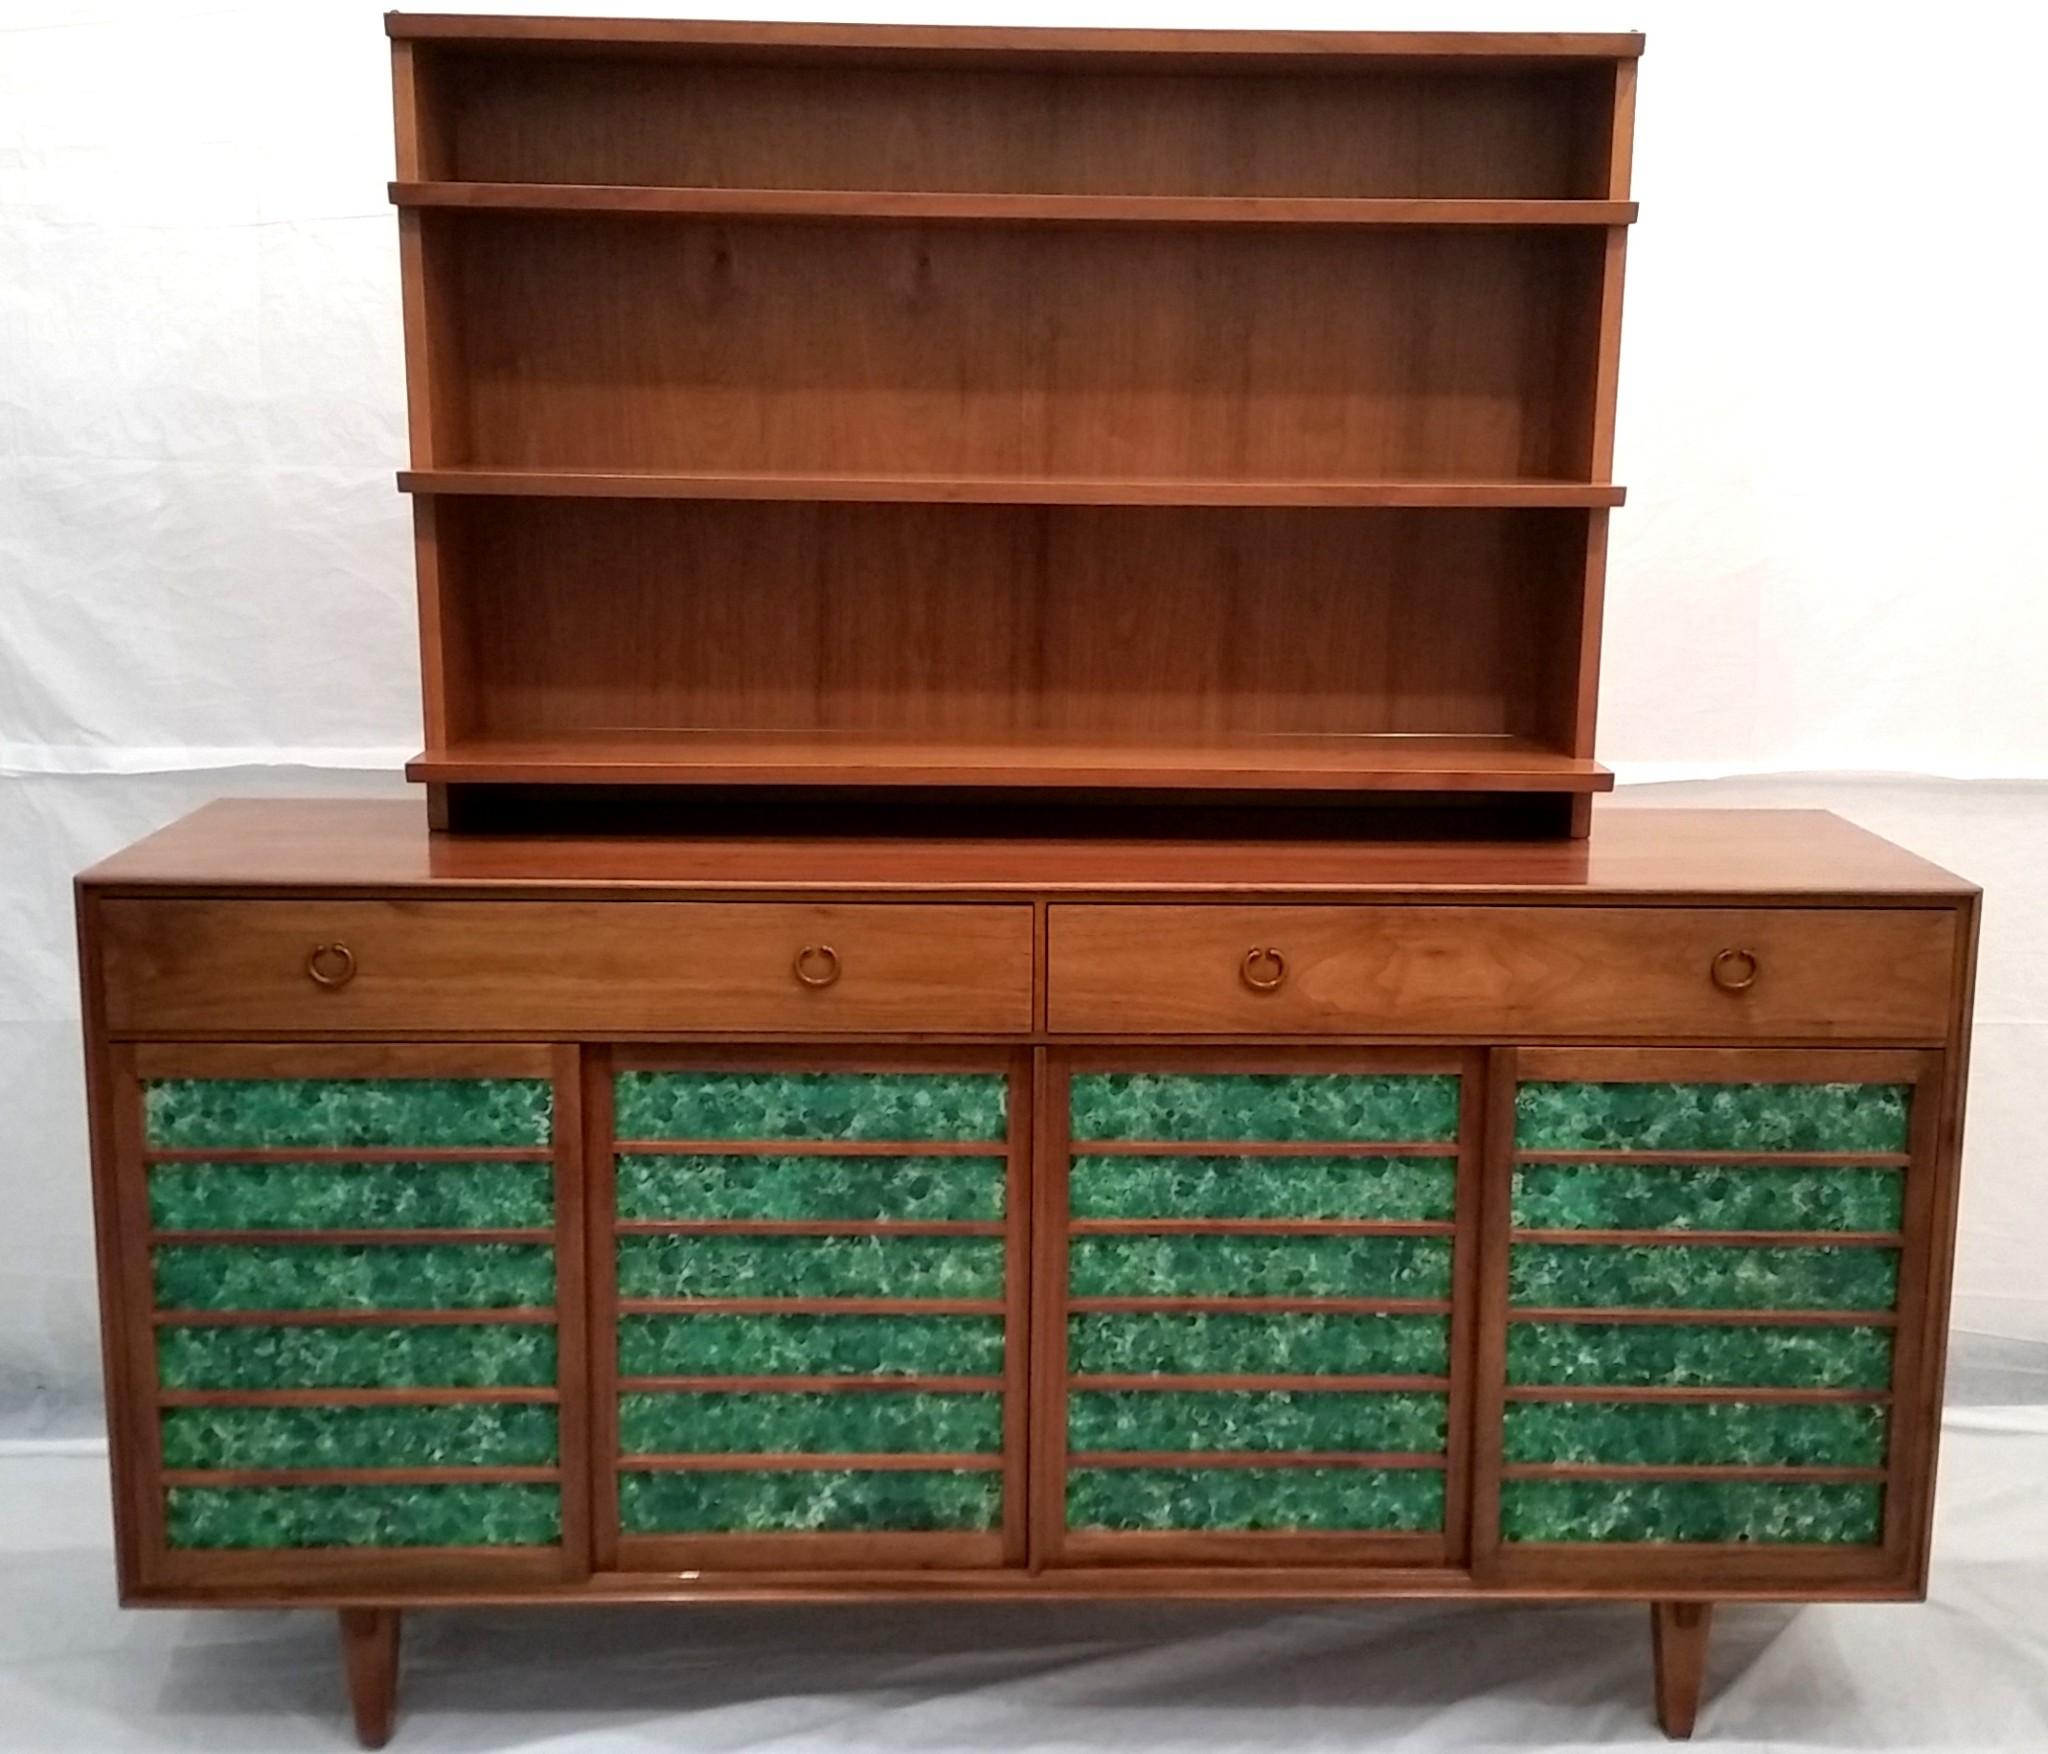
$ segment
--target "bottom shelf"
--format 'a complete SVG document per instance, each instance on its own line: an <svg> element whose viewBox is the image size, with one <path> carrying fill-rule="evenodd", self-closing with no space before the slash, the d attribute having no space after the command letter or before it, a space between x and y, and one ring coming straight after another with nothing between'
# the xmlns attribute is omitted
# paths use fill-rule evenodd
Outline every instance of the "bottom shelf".
<svg viewBox="0 0 2048 1754"><path fill-rule="evenodd" d="M416 783L710 787L945 787L991 789L1082 790L1590 794L1611 790L1614 777L1600 764L1512 736L1360 735L1244 735L1212 738L1064 737L1048 734L963 738L867 732L666 730L475 736L418 756L405 770Z"/></svg>

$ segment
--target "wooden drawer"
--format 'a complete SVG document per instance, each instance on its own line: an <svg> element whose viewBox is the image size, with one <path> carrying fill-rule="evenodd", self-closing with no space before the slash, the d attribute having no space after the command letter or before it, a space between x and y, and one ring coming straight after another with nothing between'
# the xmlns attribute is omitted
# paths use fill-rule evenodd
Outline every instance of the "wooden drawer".
<svg viewBox="0 0 2048 1754"><path fill-rule="evenodd" d="M188 1032L239 1035L280 1031L438 1033L494 1031L542 1035L642 1031L1003 1033L1031 1027L1031 910L1023 905L859 905L624 902L108 900L100 908L108 1028L117 1033Z"/></svg>
<svg viewBox="0 0 2048 1754"><path fill-rule="evenodd" d="M1944 909L1749 909L1472 906L1055 906L1049 910L1048 1019L1053 1031L1079 1034L1338 1034L1740 1041L1782 1038L1933 1043L1946 1035L1954 969L1956 919Z"/></svg>

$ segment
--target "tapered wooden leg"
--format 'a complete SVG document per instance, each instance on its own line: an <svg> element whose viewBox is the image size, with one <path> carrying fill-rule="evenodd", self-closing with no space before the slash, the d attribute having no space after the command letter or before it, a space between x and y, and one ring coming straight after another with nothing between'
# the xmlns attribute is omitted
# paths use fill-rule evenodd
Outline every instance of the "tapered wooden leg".
<svg viewBox="0 0 2048 1754"><path fill-rule="evenodd" d="M400 1612L396 1609L347 1608L340 1610L340 1630L347 1683L357 1738L365 1749L381 1749L390 1739L395 1711L399 1652Z"/></svg>
<svg viewBox="0 0 2048 1754"><path fill-rule="evenodd" d="M1704 1602L1652 1602L1651 1611L1657 1717L1664 1734L1674 1739L1688 1739L1693 1732L1701 1695L1712 1605Z"/></svg>

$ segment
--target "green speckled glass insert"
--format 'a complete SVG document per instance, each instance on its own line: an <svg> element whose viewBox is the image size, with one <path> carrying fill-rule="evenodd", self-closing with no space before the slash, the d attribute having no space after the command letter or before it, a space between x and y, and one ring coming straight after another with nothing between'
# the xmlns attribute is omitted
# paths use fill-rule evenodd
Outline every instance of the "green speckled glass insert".
<svg viewBox="0 0 2048 1754"><path fill-rule="evenodd" d="M813 1531L900 1532L994 1529L1001 1518L1001 1472L787 1470L760 1472L693 1470L667 1473L625 1472L619 1479L621 1526L626 1534Z"/></svg>
<svg viewBox="0 0 2048 1754"><path fill-rule="evenodd" d="M1449 1220L1454 1212L1456 1170L1454 1158L1292 1157L1197 1156L1173 1157L1083 1155L1072 1160L1068 1206L1074 1218L1141 1218L1152 1217Z"/></svg>
<svg viewBox="0 0 2048 1754"><path fill-rule="evenodd" d="M561 1539L559 1488L538 1484L366 1485L283 1487L175 1487L167 1492L167 1541L172 1548L247 1549L552 1545Z"/></svg>
<svg viewBox="0 0 2048 1754"><path fill-rule="evenodd" d="M1339 1313L1246 1314L1210 1313L1083 1314L1069 1318L1069 1370L1075 1374L1290 1374L1445 1375L1448 1370L1448 1319L1443 1317Z"/></svg>
<svg viewBox="0 0 2048 1754"><path fill-rule="evenodd" d="M1502 1537L1511 1542L1719 1542L1875 1544L1881 1535L1883 1488L1874 1484L1709 1481L1521 1480L1502 1482Z"/></svg>
<svg viewBox="0 0 2048 1754"><path fill-rule="evenodd" d="M622 1395L620 1402L621 1451L629 1455L700 1453L996 1453L1002 1446L1002 1397L995 1392L699 1392Z"/></svg>
<svg viewBox="0 0 2048 1754"><path fill-rule="evenodd" d="M1892 1248L1807 1246L1515 1244L1510 1252L1510 1300L1522 1306L1730 1309L1890 1309L1897 1296L1898 1254Z"/></svg>
<svg viewBox="0 0 2048 1754"><path fill-rule="evenodd" d="M1567 1402L1512 1404L1505 1411L1505 1457L1510 1462L1624 1463L1657 1465L1744 1464L1776 1466L1879 1466L1884 1459L1887 1412L1883 1406L1857 1404Z"/></svg>
<svg viewBox="0 0 2048 1754"><path fill-rule="evenodd" d="M1004 1214L1006 1162L1000 1157L839 1157L805 1154L788 1156L628 1155L618 1160L616 1201L620 1219L901 1220L999 1220Z"/></svg>
<svg viewBox="0 0 2048 1754"><path fill-rule="evenodd" d="M1275 1236L1227 1234L1081 1236L1070 1242L1070 1293L1076 1297L1178 1295L1311 1296L1440 1299L1450 1295L1451 1240L1437 1237Z"/></svg>
<svg viewBox="0 0 2048 1754"><path fill-rule="evenodd" d="M1439 1453L1447 1443L1447 1397L1439 1394L1290 1391L1145 1390L1121 1391L1074 1390L1067 1403L1069 1451L1140 1451L1145 1450Z"/></svg>
<svg viewBox="0 0 2048 1754"><path fill-rule="evenodd" d="M429 1228L533 1228L553 1224L553 1167L547 1162L490 1162L254 1163L161 1162L149 1170L151 1222L160 1230Z"/></svg>
<svg viewBox="0 0 2048 1754"><path fill-rule="evenodd" d="M1508 1327L1507 1380L1516 1385L1724 1387L1812 1387L1882 1389L1890 1385L1893 1341L1889 1329L1868 1327L1748 1326L1513 1322Z"/></svg>
<svg viewBox="0 0 2048 1754"><path fill-rule="evenodd" d="M1511 1223L1524 1229L1575 1229L1843 1231L1891 1232L1900 1229L1904 1172L1889 1168L1710 1166L1542 1163L1520 1165L1515 1172Z"/></svg>
<svg viewBox="0 0 2048 1754"><path fill-rule="evenodd" d="M185 1469L353 1467L548 1466L558 1461L556 1410L552 1406L476 1404L439 1406L212 1407L168 1409L161 1416L164 1466Z"/></svg>
<svg viewBox="0 0 2048 1754"><path fill-rule="evenodd" d="M1070 1529L1130 1532L1158 1530L1321 1531L1440 1531L1444 1521L1444 1474L1436 1468L1140 1469L1083 1468L1070 1472L1066 1494L1067 1522Z"/></svg>
<svg viewBox="0 0 2048 1754"><path fill-rule="evenodd" d="M146 1143L157 1148L337 1147L341 1148L541 1146L551 1141L552 1089L548 1081L532 1079L166 1079L144 1084Z"/></svg>
<svg viewBox="0 0 2048 1754"><path fill-rule="evenodd" d="M999 1316L833 1314L622 1316L619 1325L619 1368L621 1375L812 1375L999 1374L1004 1362L1004 1324Z"/></svg>
<svg viewBox="0 0 2048 1754"><path fill-rule="evenodd" d="M159 1378L166 1389L267 1389L285 1387L550 1387L556 1380L556 1335L553 1326L533 1324L448 1325L164 1327L157 1334Z"/></svg>
<svg viewBox="0 0 2048 1754"><path fill-rule="evenodd" d="M294 1243L271 1245L203 1244L162 1246L154 1251L157 1304L164 1310L418 1308L489 1308L551 1305L554 1297L553 1250L547 1246L497 1243L372 1246Z"/></svg>
<svg viewBox="0 0 2048 1754"><path fill-rule="evenodd" d="M998 1073L963 1073L711 1072L620 1072L615 1081L614 1136L623 1141L683 1139L771 1140L996 1141L1006 1138L1006 1079Z"/></svg>
<svg viewBox="0 0 2048 1754"><path fill-rule="evenodd" d="M1000 1237L916 1236L724 1236L627 1236L618 1243L618 1283L621 1297L819 1297L856 1296L993 1298L1002 1295L1005 1245Z"/></svg>
<svg viewBox="0 0 2048 1754"><path fill-rule="evenodd" d="M1517 1088L1517 1145L1524 1149L1618 1149L1652 1151L1724 1150L1742 1152L1904 1152L1907 1148L1910 1087L1897 1085L1765 1083L1743 1084L1528 1082Z"/></svg>
<svg viewBox="0 0 2048 1754"><path fill-rule="evenodd" d="M1258 1074L1140 1073L1077 1073L1070 1082L1071 1137L1077 1141L1328 1141L1449 1142L1456 1134L1460 1080L1450 1075Z"/></svg>

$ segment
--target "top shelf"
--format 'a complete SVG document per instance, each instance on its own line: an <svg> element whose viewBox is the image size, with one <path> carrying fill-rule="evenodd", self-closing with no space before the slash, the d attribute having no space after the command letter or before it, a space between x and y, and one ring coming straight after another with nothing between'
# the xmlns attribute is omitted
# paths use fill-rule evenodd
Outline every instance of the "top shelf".
<svg viewBox="0 0 2048 1754"><path fill-rule="evenodd" d="M1339 198L1267 196L1172 196L835 189L775 189L468 181L403 181L390 184L390 199L400 208L573 215L684 216L719 218L1086 224L1223 225L1279 227L1607 227L1632 224L1638 213L1637 202L1564 199Z"/></svg>
<svg viewBox="0 0 2048 1754"><path fill-rule="evenodd" d="M1642 54L1644 38L1638 33L1475 32L1350 32L918 26L417 14L387 13L386 32L395 39L500 51L575 47L583 50L658 51L750 61L828 58L893 63L1035 66L1082 59L1100 67L1122 63L1168 70L1346 71L1360 64L1393 62L1473 68L1533 63L1550 66L1633 60Z"/></svg>

